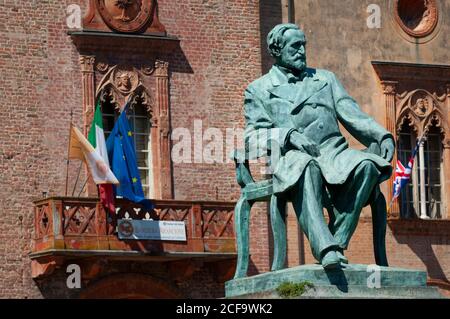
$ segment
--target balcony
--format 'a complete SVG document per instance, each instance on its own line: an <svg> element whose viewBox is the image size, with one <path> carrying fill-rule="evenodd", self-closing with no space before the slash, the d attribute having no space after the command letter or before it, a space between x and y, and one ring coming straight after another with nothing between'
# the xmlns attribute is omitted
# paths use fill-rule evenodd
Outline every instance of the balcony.
<svg viewBox="0 0 450 319"><path fill-rule="evenodd" d="M51 274L53 270L69 260L77 259L96 258L122 260L166 262L181 261L188 259L232 265L236 260L234 221L234 202L212 202L165 200L154 200L155 208L150 211L145 211L142 207L121 199L116 199L116 216L112 216L107 213L97 198L52 197L40 200L35 202L35 233L32 252L29 256L32 260L32 276L36 278ZM117 235L117 219L127 219L142 220L149 219L163 221L183 221L186 226L186 241L132 240L120 240Z"/></svg>

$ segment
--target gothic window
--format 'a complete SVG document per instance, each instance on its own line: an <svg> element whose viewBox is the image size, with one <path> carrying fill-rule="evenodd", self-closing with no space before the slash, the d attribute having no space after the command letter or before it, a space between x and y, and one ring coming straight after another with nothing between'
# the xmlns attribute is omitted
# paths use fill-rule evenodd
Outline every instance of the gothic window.
<svg viewBox="0 0 450 319"><path fill-rule="evenodd" d="M394 201L389 212L389 219L397 219L398 217L411 218L415 217L448 220L450 216L450 121L449 117L450 105L450 66L438 65L381 61L372 61L372 65L380 80L385 106L385 126L397 139L397 152L394 157L406 165L418 138L425 134L426 139L416 157L410 185L400 193L399 201ZM391 201L393 197L393 186L394 178L393 175L388 185L387 200ZM432 9L436 1L424 1L428 9Z"/></svg>
<svg viewBox="0 0 450 319"><path fill-rule="evenodd" d="M438 219L442 218L443 209L442 194L442 166L443 162L442 141L442 136L440 130L436 126L432 126L426 135L426 139L423 146L424 150L424 159L423 163L424 173L424 180L420 180L420 169L422 164L420 161L419 151L416 155L410 181L406 187L402 190L399 200L400 213L402 218L410 218L419 217L421 208L422 201L425 201L426 215L433 219ZM398 135L398 159L406 166L417 141L417 137L406 122L401 128ZM423 182L425 186L425 196L423 199L419 191Z"/></svg>
<svg viewBox="0 0 450 319"><path fill-rule="evenodd" d="M137 162L140 173L144 193L147 198L154 198L154 192L152 170L152 162L150 124L150 120L145 106L138 102L133 105L133 107L128 109L127 117L133 132L134 141L136 149ZM105 138L107 138L112 130L119 115L118 111L115 109L115 105L109 101L105 101L102 106L104 130L105 134Z"/></svg>

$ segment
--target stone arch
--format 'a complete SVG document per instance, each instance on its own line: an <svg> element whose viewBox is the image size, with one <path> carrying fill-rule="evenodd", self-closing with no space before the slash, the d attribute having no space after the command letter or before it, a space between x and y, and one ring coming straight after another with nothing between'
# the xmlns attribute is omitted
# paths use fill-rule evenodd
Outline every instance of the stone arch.
<svg viewBox="0 0 450 319"><path fill-rule="evenodd" d="M404 125L407 124L417 135L419 132L419 127L418 122L419 122L416 116L413 111L412 112L409 108L405 108L407 109L403 110L398 119L396 125L396 131L397 135L398 135Z"/></svg>
<svg viewBox="0 0 450 319"><path fill-rule="evenodd" d="M417 119L420 119L425 117L434 109L441 103L440 98L436 94L432 94L428 91L423 89L416 89L409 92L405 92L397 97L401 98L398 104L398 108L400 111L397 117L400 118L403 112L404 112L408 109L412 111ZM419 109L419 103L421 106Z"/></svg>
<svg viewBox="0 0 450 319"><path fill-rule="evenodd" d="M420 88L398 95L400 100L398 104L398 109L399 109L396 121L396 131L398 132L405 121L409 121L414 130L419 135L421 135L428 130L431 126L436 125L441 131L442 135L448 135L448 126L444 116L442 114L442 109L445 109L445 94L441 97L435 93L433 94L426 90Z"/></svg>
<svg viewBox="0 0 450 319"><path fill-rule="evenodd" d="M80 293L79 298L84 299L164 299L182 298L182 296L177 288L167 282L149 275L130 273L125 274L117 273L103 278L91 284L84 290Z"/></svg>
<svg viewBox="0 0 450 319"><path fill-rule="evenodd" d="M431 127L436 126L439 130L443 137L443 142L447 136L448 138L448 128L444 120L442 119L444 118L440 111L437 108L430 113L424 121L423 128L423 132L427 132Z"/></svg>
<svg viewBox="0 0 450 319"><path fill-rule="evenodd" d="M102 101L108 100L115 105L115 109L120 112L126 101L130 99L130 108L134 108L138 102L143 105L147 111L149 117L153 125L154 115L154 102L155 100L153 95L141 80L141 74L136 68L124 65L115 65L109 69L100 82L96 91L96 100L100 99Z"/></svg>

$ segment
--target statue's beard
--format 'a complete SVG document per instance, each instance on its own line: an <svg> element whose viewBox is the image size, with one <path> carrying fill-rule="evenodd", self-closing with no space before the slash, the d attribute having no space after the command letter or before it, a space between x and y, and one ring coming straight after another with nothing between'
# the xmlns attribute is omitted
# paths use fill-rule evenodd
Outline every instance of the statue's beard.
<svg viewBox="0 0 450 319"><path fill-rule="evenodd" d="M300 73L304 72L307 66L306 61L306 57L302 57L293 61L289 61L286 63L284 63L284 67L288 68L289 69L295 73Z"/></svg>

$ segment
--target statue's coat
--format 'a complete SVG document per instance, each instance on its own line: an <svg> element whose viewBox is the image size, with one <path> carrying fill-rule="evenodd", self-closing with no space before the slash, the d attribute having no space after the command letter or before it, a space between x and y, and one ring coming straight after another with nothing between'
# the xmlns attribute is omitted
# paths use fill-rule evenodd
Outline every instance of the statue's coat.
<svg viewBox="0 0 450 319"><path fill-rule="evenodd" d="M246 122L245 139L247 145L259 145L254 157L260 157L266 148L270 154L274 147L279 148L281 156L278 161L273 162L273 185L275 193L282 193L294 186L299 179L308 163L313 160L319 165L325 181L329 184L343 184L355 168L364 160L372 161L377 167L381 173L378 183L388 179L393 171L389 162L372 152L380 149L381 142L387 138L393 139L393 135L377 123L369 116L361 111L358 105L347 93L333 73L325 70L308 68L305 72L306 76L301 80L293 81L294 77L284 73L275 65L269 72L249 85L245 93L245 114ZM294 149L289 142L289 135L295 130L303 134L320 147L320 156L313 157L304 152ZM339 130L339 122L343 125L349 133L364 145L371 148L371 153L349 148L347 142Z"/></svg>

